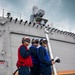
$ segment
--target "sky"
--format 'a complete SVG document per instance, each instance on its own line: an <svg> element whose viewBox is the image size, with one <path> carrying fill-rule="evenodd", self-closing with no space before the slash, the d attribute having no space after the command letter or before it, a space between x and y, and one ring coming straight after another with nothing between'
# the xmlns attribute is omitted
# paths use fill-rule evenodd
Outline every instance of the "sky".
<svg viewBox="0 0 75 75"><path fill-rule="evenodd" d="M32 15L32 10L33 6L37 6L40 10L41 9L45 10L45 15L42 17L48 19L48 23L47 24L51 25L51 26L64 31L69 31L75 33L75 0L0 0L0 17L2 14L4 8L4 14L6 15L7 12L11 12L11 16L15 17L13 18L17 18L18 17L19 19L21 15L21 19L25 20L29 20L30 18L31 13Z"/></svg>

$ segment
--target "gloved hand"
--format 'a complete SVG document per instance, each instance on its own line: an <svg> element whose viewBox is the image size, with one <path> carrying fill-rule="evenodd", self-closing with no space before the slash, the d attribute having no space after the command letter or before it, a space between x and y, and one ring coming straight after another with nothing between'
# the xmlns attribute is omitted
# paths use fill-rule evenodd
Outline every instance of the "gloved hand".
<svg viewBox="0 0 75 75"><path fill-rule="evenodd" d="M54 61L54 59L51 59L51 61Z"/></svg>
<svg viewBox="0 0 75 75"><path fill-rule="evenodd" d="M55 57L54 62L59 63L60 63L60 58L59 57Z"/></svg>

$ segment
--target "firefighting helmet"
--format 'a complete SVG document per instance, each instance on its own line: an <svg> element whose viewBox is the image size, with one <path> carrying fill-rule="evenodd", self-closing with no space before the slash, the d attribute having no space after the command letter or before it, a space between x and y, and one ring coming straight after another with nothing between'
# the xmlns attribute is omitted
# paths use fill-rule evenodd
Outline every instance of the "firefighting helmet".
<svg viewBox="0 0 75 75"><path fill-rule="evenodd" d="M36 43L37 45L39 43L39 39L37 38L33 38L32 40L32 44Z"/></svg>
<svg viewBox="0 0 75 75"><path fill-rule="evenodd" d="M22 40L22 45L25 41L26 42L30 43L30 38L28 37L23 37Z"/></svg>
<svg viewBox="0 0 75 75"><path fill-rule="evenodd" d="M48 42L46 38L42 38L41 40L40 38L40 45L44 44L42 43L46 44L48 43Z"/></svg>

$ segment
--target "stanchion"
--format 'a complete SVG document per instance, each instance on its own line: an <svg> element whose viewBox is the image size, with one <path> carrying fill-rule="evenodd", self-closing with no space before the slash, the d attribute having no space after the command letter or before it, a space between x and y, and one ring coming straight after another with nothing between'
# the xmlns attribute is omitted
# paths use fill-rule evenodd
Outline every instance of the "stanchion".
<svg viewBox="0 0 75 75"><path fill-rule="evenodd" d="M50 42L48 34L49 34L49 32L46 27L45 30L46 38L48 42L49 53L51 57L51 59L53 59L53 55ZM54 75L57 75L57 73L55 65L53 64Z"/></svg>

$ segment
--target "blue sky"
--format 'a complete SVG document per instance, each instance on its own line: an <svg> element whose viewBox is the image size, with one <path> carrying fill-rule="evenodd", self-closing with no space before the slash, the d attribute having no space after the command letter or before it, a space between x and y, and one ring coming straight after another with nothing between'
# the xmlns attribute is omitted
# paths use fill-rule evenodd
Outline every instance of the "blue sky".
<svg viewBox="0 0 75 75"><path fill-rule="evenodd" d="M45 18L49 20L47 24L51 24L49 25L54 24L52 26L61 30L65 30L73 32L75 32L75 0L0 0L0 13L1 15L1 10L4 9L6 13L7 12L11 12L12 14L10 15L13 15L17 17L19 17L19 16L21 12L21 18L23 18L25 20L29 20L30 16L32 13L32 7L34 6L38 6L39 10L40 9L46 10L45 11L44 19Z"/></svg>

